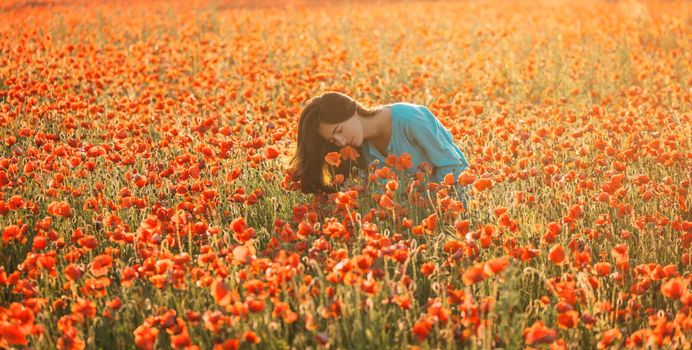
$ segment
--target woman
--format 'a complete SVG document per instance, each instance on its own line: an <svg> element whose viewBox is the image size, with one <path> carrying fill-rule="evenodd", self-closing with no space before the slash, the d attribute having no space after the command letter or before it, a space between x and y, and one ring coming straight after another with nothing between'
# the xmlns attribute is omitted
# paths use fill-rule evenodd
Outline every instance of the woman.
<svg viewBox="0 0 692 350"><path fill-rule="evenodd" d="M428 163L433 166L434 182L441 182L447 173L454 173L454 180L469 165L464 155L455 144L450 133L430 111L427 107L405 102L401 102L369 108L364 106L347 95L339 92L327 92L309 100L300 117L297 136L297 151L291 162L291 179L300 182L302 193L335 192L336 187L325 182L325 177L332 167L325 162L325 154L337 151L347 145L356 148L361 156L355 162L343 161L334 170L333 174L342 174L346 179L351 176L351 167L355 166L362 170L375 160L384 165L389 154L399 157L405 152L411 156L412 167L406 169L410 173L415 172L422 163Z"/></svg>

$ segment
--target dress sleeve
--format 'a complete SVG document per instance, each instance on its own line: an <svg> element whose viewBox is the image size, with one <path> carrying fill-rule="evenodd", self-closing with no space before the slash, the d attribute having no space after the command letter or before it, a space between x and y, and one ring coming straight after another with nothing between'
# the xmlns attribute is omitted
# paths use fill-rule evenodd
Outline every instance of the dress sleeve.
<svg viewBox="0 0 692 350"><path fill-rule="evenodd" d="M406 124L405 128L407 136L411 142L419 145L424 151L432 163L435 167L434 181L439 182L443 181L446 173L453 173L455 180L461 172L468 167L468 163L464 155L454 142L451 134L432 113L427 107L423 106L412 116Z"/></svg>

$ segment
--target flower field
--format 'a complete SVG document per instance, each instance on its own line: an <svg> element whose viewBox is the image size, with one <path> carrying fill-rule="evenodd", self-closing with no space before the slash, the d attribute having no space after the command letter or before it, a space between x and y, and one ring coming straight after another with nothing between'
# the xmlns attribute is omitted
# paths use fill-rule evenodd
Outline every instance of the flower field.
<svg viewBox="0 0 692 350"><path fill-rule="evenodd" d="M689 190L692 177L692 3L685 1L312 1L8 1L0 5L0 348L65 349L581 349L689 349L692 332L692 216ZM422 168L410 182L399 175L411 164L405 154L388 158L386 164L370 168L366 178L331 180L342 185L340 192L319 196L302 194L286 169L295 149L298 120L306 99L330 90L345 92L367 106L403 101L426 105L451 132L470 165L463 174L440 183L428 182L430 171ZM331 166L361 156L352 147L326 156ZM471 194L466 209L454 194L460 184Z"/></svg>

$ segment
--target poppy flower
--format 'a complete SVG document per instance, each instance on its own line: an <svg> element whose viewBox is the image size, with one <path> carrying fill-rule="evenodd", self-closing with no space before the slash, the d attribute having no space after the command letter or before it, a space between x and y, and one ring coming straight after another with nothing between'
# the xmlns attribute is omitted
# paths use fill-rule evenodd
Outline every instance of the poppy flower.
<svg viewBox="0 0 692 350"><path fill-rule="evenodd" d="M93 301L86 299L78 298L76 303L72 305L71 311L75 314L80 314L87 318L93 318L96 314L96 305Z"/></svg>
<svg viewBox="0 0 692 350"><path fill-rule="evenodd" d="M425 316L420 320L415 323L412 328L412 333L417 337L420 342L424 341L427 336L432 328L433 322L430 317Z"/></svg>
<svg viewBox="0 0 692 350"><path fill-rule="evenodd" d="M444 325L448 322L451 311L447 308L439 301L435 301L427 307L427 314L437 321L442 325Z"/></svg>
<svg viewBox="0 0 692 350"><path fill-rule="evenodd" d="M324 160L325 158L326 163L332 166L337 167L341 164L341 154L338 152L330 152L325 155Z"/></svg>
<svg viewBox="0 0 692 350"><path fill-rule="evenodd" d="M379 285L376 280L368 278L369 279L363 279L360 284L360 289L365 293L370 295L374 295L378 290L379 289Z"/></svg>
<svg viewBox="0 0 692 350"><path fill-rule="evenodd" d="M611 264L606 262L600 262L595 264L594 265L594 270L596 274L600 277L606 276L606 275L610 274L611 270Z"/></svg>
<svg viewBox="0 0 692 350"><path fill-rule="evenodd" d="M474 115L477 116L483 113L484 109L484 106L480 103L473 103L471 106L471 108L473 112Z"/></svg>
<svg viewBox="0 0 692 350"><path fill-rule="evenodd" d="M14 239L18 239L22 235L22 231L21 231L19 226L15 225L7 225L3 230L3 231L2 235L4 243Z"/></svg>
<svg viewBox="0 0 692 350"><path fill-rule="evenodd" d="M80 268L73 264L69 264L65 268L64 272L68 279L72 281L76 281L77 280L81 277L84 272Z"/></svg>
<svg viewBox="0 0 692 350"><path fill-rule="evenodd" d="M660 290L662 294L666 297L674 299L679 299L687 293L688 281L680 277L675 277L677 278L672 278L667 281L661 285Z"/></svg>
<svg viewBox="0 0 692 350"><path fill-rule="evenodd" d="M563 313L558 314L557 318L557 322L559 327L569 329L574 328L578 325L579 319L579 313L574 310L570 310Z"/></svg>
<svg viewBox="0 0 692 350"><path fill-rule="evenodd" d="M476 180L473 184L474 189L478 192L481 192L491 187L492 186L492 182L490 179L486 178L483 178Z"/></svg>
<svg viewBox="0 0 692 350"><path fill-rule="evenodd" d="M389 180L386 184L386 186L387 190L391 191L395 191L398 189L399 185L398 181L396 180Z"/></svg>
<svg viewBox="0 0 692 350"><path fill-rule="evenodd" d="M405 295L396 295L393 299L394 303L404 310L408 310L411 306L411 298Z"/></svg>
<svg viewBox="0 0 692 350"><path fill-rule="evenodd" d="M603 333L601 340L598 342L597 347L599 349L603 349L613 344L617 339L621 338L622 334L620 330L616 328L611 329L607 330Z"/></svg>
<svg viewBox="0 0 692 350"><path fill-rule="evenodd" d="M261 342L260 336L259 338L254 331L245 331L242 336L242 338L245 342L253 344L257 344Z"/></svg>
<svg viewBox="0 0 692 350"><path fill-rule="evenodd" d="M7 323L2 323L0 326L0 336L2 336L2 340L4 340L11 345L22 345L26 346L28 343L26 336L27 334L21 331L20 327L18 325Z"/></svg>
<svg viewBox="0 0 692 350"><path fill-rule="evenodd" d="M548 257L551 262L556 265L562 265L564 262L566 257L564 249L561 244L558 243L553 246L549 251Z"/></svg>
<svg viewBox="0 0 692 350"><path fill-rule="evenodd" d="M248 227L248 226L244 217L238 217L231 222L230 225L231 228L234 233L232 237L242 244L243 244L255 237L255 232L254 228Z"/></svg>
<svg viewBox="0 0 692 350"><path fill-rule="evenodd" d="M478 263L465 270L462 276L462 281L465 285L469 286L473 284L484 280L488 276L484 272L484 263Z"/></svg>
<svg viewBox="0 0 692 350"><path fill-rule="evenodd" d="M240 348L240 344L239 340L235 338L231 338L224 341L220 343L215 343L213 347L213 350L236 350Z"/></svg>
<svg viewBox="0 0 692 350"><path fill-rule="evenodd" d="M528 328L524 329L523 334L526 345L532 345L549 344L557 339L557 333L556 331L545 326L541 320L537 320Z"/></svg>
<svg viewBox="0 0 692 350"><path fill-rule="evenodd" d="M266 148L265 153L265 158L268 159L274 159L278 157L280 153L279 152L276 148L277 147L270 146Z"/></svg>
<svg viewBox="0 0 692 350"><path fill-rule="evenodd" d="M4 170L0 170L0 188L1 188L10 183L10 180L7 174Z"/></svg>
<svg viewBox="0 0 692 350"><path fill-rule="evenodd" d="M230 305L233 301L233 295L231 291L227 285L226 285L222 279L217 279L212 282L211 287L212 296L216 303L222 306Z"/></svg>
<svg viewBox="0 0 692 350"><path fill-rule="evenodd" d="M412 168L413 164L412 159L412 155L406 152L402 152L401 156L399 158L399 168L400 170Z"/></svg>
<svg viewBox="0 0 692 350"><path fill-rule="evenodd" d="M49 213L55 216L66 217L66 218L72 216L72 211L70 205L66 202L63 201L59 202L52 202L49 204L47 209Z"/></svg>
<svg viewBox="0 0 692 350"><path fill-rule="evenodd" d="M389 195L385 194L380 197L379 205L388 210L390 210L394 208L395 204L394 202Z"/></svg>
<svg viewBox="0 0 692 350"><path fill-rule="evenodd" d="M459 220L454 223L454 227L456 232L459 237L465 238L468 232L469 232L470 222L467 220Z"/></svg>
<svg viewBox="0 0 692 350"><path fill-rule="evenodd" d="M485 262L484 266L484 270L483 270L486 275L491 276L498 274L505 270L510 263L508 257L500 257L496 258L492 258Z"/></svg>
<svg viewBox="0 0 692 350"><path fill-rule="evenodd" d="M614 246L611 250L611 255L615 260L615 264L619 271L625 271L629 269L628 247L625 243Z"/></svg>
<svg viewBox="0 0 692 350"><path fill-rule="evenodd" d="M95 236L91 235L88 235L78 239L78 244L82 247L86 248L87 250L91 250L97 247L98 245L98 241Z"/></svg>
<svg viewBox="0 0 692 350"><path fill-rule="evenodd" d="M134 332L135 338L135 344L139 349L148 350L153 350L158 336L159 330L156 328L144 324L136 328Z"/></svg>
<svg viewBox="0 0 692 350"><path fill-rule="evenodd" d="M636 331L632 333L626 342L626 348L644 348L645 346L654 345L652 344L655 340L655 336L652 330L648 329L649 328L645 328Z"/></svg>
<svg viewBox="0 0 692 350"><path fill-rule="evenodd" d="M115 297L115 298L111 300L106 302L106 306L111 309L113 310L117 310L121 308L123 304L122 301L119 297Z"/></svg>
<svg viewBox="0 0 692 350"><path fill-rule="evenodd" d="M95 257L94 258L90 266L90 271L95 277L106 275L112 266L113 259L110 255L102 254Z"/></svg>
<svg viewBox="0 0 692 350"><path fill-rule="evenodd" d="M347 145L338 150L341 157L341 159L355 161L360 157L360 155L357 150L354 147Z"/></svg>
<svg viewBox="0 0 692 350"><path fill-rule="evenodd" d="M428 262L421 265L420 270L423 275L427 277L435 271L436 267L435 263L431 262Z"/></svg>
<svg viewBox="0 0 692 350"><path fill-rule="evenodd" d="M357 192L355 191L351 191L343 192L339 191L336 195L335 200L336 204L340 207L342 207L342 208L347 206L352 207L356 204L356 200Z"/></svg>
<svg viewBox="0 0 692 350"><path fill-rule="evenodd" d="M395 154L390 154L386 157L385 162L386 165L400 171L402 170L411 168L413 165L412 161L412 157L408 152L403 152L398 158Z"/></svg>
<svg viewBox="0 0 692 350"><path fill-rule="evenodd" d="M451 186L455 184L454 174L452 173L446 173L444 177L442 182L440 183L446 186Z"/></svg>
<svg viewBox="0 0 692 350"><path fill-rule="evenodd" d="M238 246L233 249L232 253L233 259L233 263L242 265L246 264L251 257L253 253L252 254L251 249L245 246Z"/></svg>
<svg viewBox="0 0 692 350"><path fill-rule="evenodd" d="M248 304L248 309L250 312L257 313L263 311L265 306L264 302L261 300L255 299L247 302Z"/></svg>
<svg viewBox="0 0 692 350"><path fill-rule="evenodd" d="M467 171L462 171L458 177L457 180L458 183L463 186L469 185L475 182L476 178L475 175Z"/></svg>

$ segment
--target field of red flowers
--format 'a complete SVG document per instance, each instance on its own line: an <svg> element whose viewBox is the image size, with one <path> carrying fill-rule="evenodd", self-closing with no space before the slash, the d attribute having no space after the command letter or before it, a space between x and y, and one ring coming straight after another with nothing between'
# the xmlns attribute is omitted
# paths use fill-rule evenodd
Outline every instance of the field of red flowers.
<svg viewBox="0 0 692 350"><path fill-rule="evenodd" d="M7 1L0 8L0 348L73 349L295 349L534 348L538 349L689 348L692 335L692 216L690 209L692 110L692 3L685 1L368 1L323 3L316 1ZM285 169L295 147L297 121L306 99L328 90L343 91L368 106L403 101L426 105L452 133L471 166L461 176L432 184L423 173L410 184L398 178L407 159L391 156L384 168L370 170L367 186L359 179L328 196L316 197L299 192ZM466 209L452 195L455 183L467 186L472 197ZM331 164L359 155L352 150L328 156Z"/></svg>

